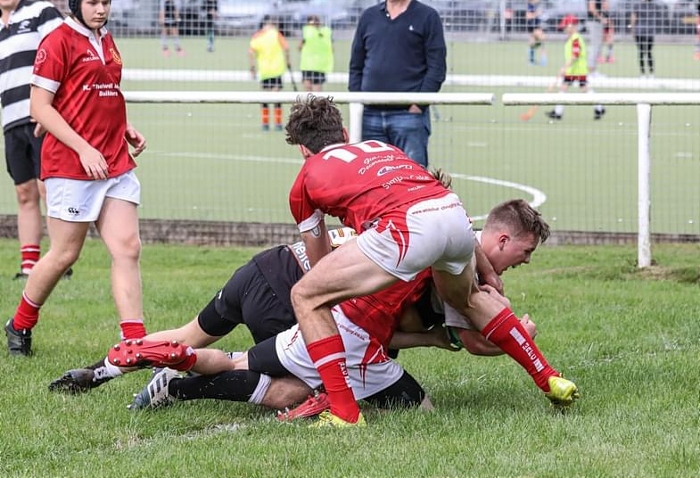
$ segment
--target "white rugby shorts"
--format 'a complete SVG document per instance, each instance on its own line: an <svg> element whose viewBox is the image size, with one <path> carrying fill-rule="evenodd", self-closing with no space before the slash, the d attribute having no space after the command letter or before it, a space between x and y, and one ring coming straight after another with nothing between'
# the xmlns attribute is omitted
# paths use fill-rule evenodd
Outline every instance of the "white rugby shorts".
<svg viewBox="0 0 700 478"><path fill-rule="evenodd" d="M116 177L103 180L82 180L63 178L49 178L45 180L47 208L47 216L70 222L93 222L97 220L100 214L105 198L119 199L136 204L140 204L140 183L133 170Z"/></svg>
<svg viewBox="0 0 700 478"><path fill-rule="evenodd" d="M374 339L370 338L366 331L353 323L347 318L340 308L336 306L332 310L333 315L342 339L346 352L346 365L350 383L356 400L361 400L377 393L394 384L402 377L404 370L399 364L388 357L383 347ZM275 345L278 358L281 364L292 374L299 378L312 388L317 388L323 383L308 353L298 324L293 327L277 335Z"/></svg>
<svg viewBox="0 0 700 478"><path fill-rule="evenodd" d="M469 263L473 255L475 238L469 218L458 196L452 193L441 198L425 200L411 206L406 212L405 226L397 225L398 221L379 219L383 232L378 232L377 227L368 229L360 234L357 239L358 247L367 257L389 273L404 281L410 281L420 272L429 267L455 275L459 275ZM388 224L381 224L383 220Z"/></svg>

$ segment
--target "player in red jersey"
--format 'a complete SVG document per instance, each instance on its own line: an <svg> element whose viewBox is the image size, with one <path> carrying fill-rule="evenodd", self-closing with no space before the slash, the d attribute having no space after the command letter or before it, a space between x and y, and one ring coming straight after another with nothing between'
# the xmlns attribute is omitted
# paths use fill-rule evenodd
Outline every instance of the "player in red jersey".
<svg viewBox="0 0 700 478"><path fill-rule="evenodd" d="M379 406L391 406L433 408L422 389L407 372L399 376L400 369L385 360L371 360L381 356L371 344L379 342L386 348L385 334L398 322L400 329L391 339L391 347L436 346L456 350L461 346L476 355L501 355L503 351L488 341L476 330L468 319L443 308L431 289L420 283L426 276L422 272L416 281L399 283L374 295L346 301L333 309L334 319L341 324L339 328L350 357L348 368L357 398ZM213 351L198 351L204 360L197 365L208 372L227 370L221 374L182 379L173 372L166 369L156 374L134 399L130 409L156 408L179 400L190 400L207 398L250 402L276 408L284 408L301 399L320 383L320 379L306 351L297 326L292 331L284 332L274 339L261 343L231 361L227 355ZM499 275L507 269L528 263L537 246L549 238L549 227L538 212L523 200L510 200L491 209L481 232L477 235L485 255ZM288 420L316 415L328 409L327 394L318 391L294 409L278 414L278 420ZM259 319L267 314L251 303L247 323L260 333L271 330ZM255 303L266 303L265 299L253 289L233 293L226 284L223 295L251 298ZM520 321L533 340L537 333L535 325L526 314ZM214 322L228 322L204 312L208 319L199 323L212 327ZM279 288L270 300L280 300L283 295L289 296L290 282L285 285L286 294ZM274 266L270 261L264 269L287 271L282 262ZM415 304L407 309L400 306L404 293L408 303ZM371 340L364 340L370 329L377 335ZM384 383L380 391L373 393L376 382ZM446 341L444 324L448 324L450 342ZM415 301L415 293L425 288L425 292ZM493 292L509 308L509 301ZM303 382L291 378L289 374L304 378ZM360 370L364 372L364 381L357 378ZM445 175L441 175L441 181L450 184ZM299 243L292 250L303 250ZM400 309L401 319L396 314Z"/></svg>
<svg viewBox="0 0 700 478"><path fill-rule="evenodd" d="M145 335L139 262L140 248L137 209L140 199L140 184L133 171L136 165L133 158L146 148L145 138L127 122L125 101L120 89L122 61L111 34L104 29L110 10L111 0L68 0L72 15L42 41L37 52L31 84L30 108L32 116L47 132L42 148L41 179L45 181L47 196L47 224L51 239L51 250L37 263L25 286L17 311L5 328L11 354L31 355L31 330L38 322L40 309L65 271L78 259L90 225L94 223L112 258L112 291L123 337L138 338Z"/></svg>
<svg viewBox="0 0 700 478"><path fill-rule="evenodd" d="M300 230L312 268L292 289L292 303L309 356L322 380L329 397L331 409L320 416L322 424L340 427L365 423L349 382L344 344L331 314L331 307L346 299L372 294L399 281L411 281L425 268L431 268L436 289L443 300L468 319L488 339L521 364L554 404L569 405L579 395L574 383L564 379L550 366L511 310L493 297L475 287L474 278L477 267L483 281L501 290L502 283L476 243L469 219L458 196L445 187L423 168L408 158L398 148L376 141L349 144L340 112L330 99L311 95L293 105L286 129L288 144L298 145L305 160L290 193L290 208ZM339 247L331 257L325 257L330 251L324 219L325 213L339 218L343 224L359 232L358 238Z"/></svg>

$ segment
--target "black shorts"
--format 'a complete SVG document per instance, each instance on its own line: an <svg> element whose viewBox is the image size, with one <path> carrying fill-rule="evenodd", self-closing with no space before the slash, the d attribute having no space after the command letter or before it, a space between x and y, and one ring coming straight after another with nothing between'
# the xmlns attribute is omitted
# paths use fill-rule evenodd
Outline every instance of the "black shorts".
<svg viewBox="0 0 700 478"><path fill-rule="evenodd" d="M573 85L576 81L577 82L580 88L584 88L587 84L587 76L585 75L571 75L569 76L565 76L563 80L563 83L569 86Z"/></svg>
<svg viewBox="0 0 700 478"><path fill-rule="evenodd" d="M536 30L541 29L541 24L539 19L534 19L530 20L527 20L526 27L527 25L527 33L531 33Z"/></svg>
<svg viewBox="0 0 700 478"><path fill-rule="evenodd" d="M174 18L165 16L163 23L163 26L167 28L173 28L178 26L179 22Z"/></svg>
<svg viewBox="0 0 700 478"><path fill-rule="evenodd" d="M260 342L290 328L297 322L293 313L277 296L255 262L250 261L236 271L224 286L201 311L198 317L198 322L203 331L209 335L217 337L228 334L239 324L245 325L250 331L256 344Z"/></svg>
<svg viewBox="0 0 700 478"><path fill-rule="evenodd" d="M282 78L280 75L279 77L269 78L262 80L261 79L261 83L262 89L272 89L279 88L279 89L283 88Z"/></svg>
<svg viewBox="0 0 700 478"><path fill-rule="evenodd" d="M309 81L313 84L324 84L326 81L326 76L324 72L310 71L302 70L302 81Z"/></svg>
<svg viewBox="0 0 700 478"><path fill-rule="evenodd" d="M27 124L14 127L7 131L4 136L5 140L5 153L7 170L15 185L19 185L31 180L40 178L40 163L41 147L43 138L36 138L33 133L36 125L35 123L29 123Z"/></svg>

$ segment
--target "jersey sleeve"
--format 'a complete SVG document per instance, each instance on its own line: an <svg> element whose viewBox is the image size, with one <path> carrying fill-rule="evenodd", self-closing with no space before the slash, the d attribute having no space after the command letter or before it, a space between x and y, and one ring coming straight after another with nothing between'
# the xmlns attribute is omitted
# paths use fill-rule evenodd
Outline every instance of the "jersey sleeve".
<svg viewBox="0 0 700 478"><path fill-rule="evenodd" d="M54 93L56 92L68 73L69 64L68 53L70 49L68 45L64 45L63 37L56 31L47 36L40 44L35 60L31 84Z"/></svg>
<svg viewBox="0 0 700 478"><path fill-rule="evenodd" d="M290 210L299 228L300 232L306 232L316 227L324 218L324 214L311 200L307 192L305 185L305 175L303 169L295 181L290 192L289 200Z"/></svg>

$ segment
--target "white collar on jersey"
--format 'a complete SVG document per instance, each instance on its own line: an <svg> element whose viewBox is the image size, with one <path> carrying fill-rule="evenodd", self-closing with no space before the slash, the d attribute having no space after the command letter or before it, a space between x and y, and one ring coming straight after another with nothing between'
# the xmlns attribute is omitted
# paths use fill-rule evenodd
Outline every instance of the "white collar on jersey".
<svg viewBox="0 0 700 478"><path fill-rule="evenodd" d="M337 143L326 146L320 151L325 151L336 148L344 146L348 144L349 143Z"/></svg>
<svg viewBox="0 0 700 478"><path fill-rule="evenodd" d="M80 23L71 17L66 17L65 22L67 25L79 33L89 38L94 38L93 32L81 23ZM107 32L106 28L102 27L99 31L99 38L96 38L97 40L101 40Z"/></svg>

